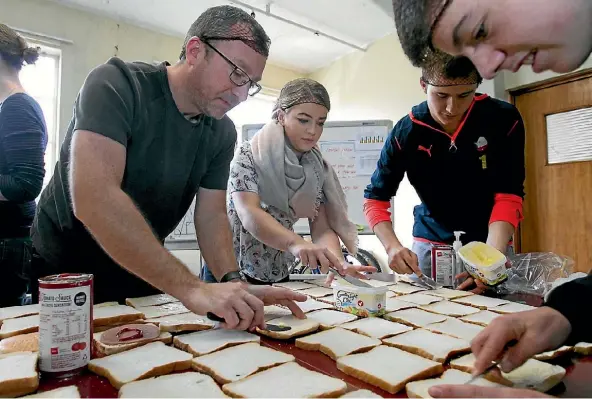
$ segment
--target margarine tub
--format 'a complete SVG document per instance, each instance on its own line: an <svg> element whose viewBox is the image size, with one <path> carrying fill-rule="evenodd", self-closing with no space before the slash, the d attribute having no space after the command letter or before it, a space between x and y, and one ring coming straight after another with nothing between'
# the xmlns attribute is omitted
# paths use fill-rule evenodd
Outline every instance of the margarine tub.
<svg viewBox="0 0 592 399"><path fill-rule="evenodd" d="M387 287L374 287L368 288L355 286L341 279L336 279L332 284L336 308L342 311L350 313L360 317L380 317L386 313L386 299Z"/></svg>
<svg viewBox="0 0 592 399"><path fill-rule="evenodd" d="M504 281L507 277L506 265L507 259L505 255L492 246L481 242L472 242L465 245L458 250L458 255L464 263L466 270L475 278L480 280L485 284L492 286L496 285Z"/></svg>

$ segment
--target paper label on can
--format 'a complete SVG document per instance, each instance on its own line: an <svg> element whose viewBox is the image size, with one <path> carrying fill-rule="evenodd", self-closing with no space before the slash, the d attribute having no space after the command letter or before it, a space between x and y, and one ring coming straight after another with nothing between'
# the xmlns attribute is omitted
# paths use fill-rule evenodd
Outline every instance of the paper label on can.
<svg viewBox="0 0 592 399"><path fill-rule="evenodd" d="M432 278L439 284L445 287L452 287L454 279L454 259L452 255L453 251L452 249L432 249Z"/></svg>
<svg viewBox="0 0 592 399"><path fill-rule="evenodd" d="M41 371L50 372L60 372L73 370L86 366L90 359L91 319L91 285L54 289L40 288L39 304L40 308L39 342L40 360L39 367Z"/></svg>

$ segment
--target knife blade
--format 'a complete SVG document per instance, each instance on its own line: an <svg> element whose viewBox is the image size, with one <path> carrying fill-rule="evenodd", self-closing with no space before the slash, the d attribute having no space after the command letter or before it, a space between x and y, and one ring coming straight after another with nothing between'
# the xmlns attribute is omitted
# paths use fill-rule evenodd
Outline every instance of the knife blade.
<svg viewBox="0 0 592 399"><path fill-rule="evenodd" d="M346 281L356 286L366 288L374 288L374 287L367 283L366 283L359 279L354 277L342 274L339 272L334 268L329 266L328 268L330 272L332 272Z"/></svg>
<svg viewBox="0 0 592 399"><path fill-rule="evenodd" d="M494 362L493 362L491 366L487 367L483 372L472 377L471 379L464 383L464 385L469 385L476 381L478 379L482 377L489 372L498 367L499 363L498 361Z"/></svg>
<svg viewBox="0 0 592 399"><path fill-rule="evenodd" d="M392 273L385 272L381 272L379 273L370 273L365 275L369 278L369 279L378 281L387 282L391 282L396 283L397 279L396 274Z"/></svg>
<svg viewBox="0 0 592 399"><path fill-rule="evenodd" d="M442 286L435 282L435 281L424 274L419 275L419 276L415 274L410 274L412 275L408 275L409 280L418 285L424 288L426 288L430 290L433 290L441 288Z"/></svg>
<svg viewBox="0 0 592 399"><path fill-rule="evenodd" d="M266 323L266 330L278 332L287 331L291 330L291 326L283 326L272 324ZM218 316L211 312L208 312L206 316L207 316L207 318L213 321L220 322L225 322L224 318Z"/></svg>

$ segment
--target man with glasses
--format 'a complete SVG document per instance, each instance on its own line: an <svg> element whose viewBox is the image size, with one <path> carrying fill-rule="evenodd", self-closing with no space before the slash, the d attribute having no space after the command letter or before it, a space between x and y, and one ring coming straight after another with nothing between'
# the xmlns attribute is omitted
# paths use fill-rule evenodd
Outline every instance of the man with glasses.
<svg viewBox="0 0 592 399"><path fill-rule="evenodd" d="M227 328L248 329L264 325L263 304L279 303L290 307L297 316L304 316L293 300L302 301L307 297L280 288L248 286L242 282L232 246L232 238L225 207L225 191L236 139L235 127L225 113L261 89L259 84L269 51L270 40L263 29L249 14L230 6L209 8L190 26L178 63L152 65L113 58L90 73L79 93L54 177L42 194L32 232L35 251L34 272L38 276L60 273L84 272L94 274L95 303L152 294L160 290L177 298L190 310L201 315L211 312L225 319ZM220 284L207 285L164 248L163 242L186 213L195 196L195 228L202 253Z"/></svg>

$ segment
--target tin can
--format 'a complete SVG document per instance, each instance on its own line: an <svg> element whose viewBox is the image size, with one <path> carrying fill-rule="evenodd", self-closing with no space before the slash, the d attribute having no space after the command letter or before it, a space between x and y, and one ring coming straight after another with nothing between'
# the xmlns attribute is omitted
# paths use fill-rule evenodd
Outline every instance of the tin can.
<svg viewBox="0 0 592 399"><path fill-rule="evenodd" d="M455 262L454 251L452 245L438 244L432 244L431 251L431 268L432 278L440 285L447 288L452 288L454 283Z"/></svg>
<svg viewBox="0 0 592 399"><path fill-rule="evenodd" d="M86 368L91 356L93 293L93 274L59 274L45 277L39 279L39 297L40 313L39 336L39 370L58 378L70 377L79 373Z"/></svg>

